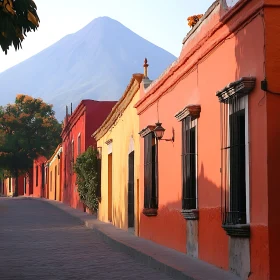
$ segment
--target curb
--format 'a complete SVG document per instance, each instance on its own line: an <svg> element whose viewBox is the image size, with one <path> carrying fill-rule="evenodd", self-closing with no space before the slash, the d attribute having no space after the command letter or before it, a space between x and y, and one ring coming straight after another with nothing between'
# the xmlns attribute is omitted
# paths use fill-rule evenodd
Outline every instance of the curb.
<svg viewBox="0 0 280 280"><path fill-rule="evenodd" d="M33 200L39 200L50 204L77 219L79 223L90 229L92 229L100 238L114 249L126 253L139 262L146 265L151 268L164 273L172 278L180 280L242 280L238 276L197 259L192 258L175 250L168 248L137 236L115 227L111 224L102 222L97 219L95 215L91 215L70 207L60 202L50 200L42 198L29 198Z"/></svg>

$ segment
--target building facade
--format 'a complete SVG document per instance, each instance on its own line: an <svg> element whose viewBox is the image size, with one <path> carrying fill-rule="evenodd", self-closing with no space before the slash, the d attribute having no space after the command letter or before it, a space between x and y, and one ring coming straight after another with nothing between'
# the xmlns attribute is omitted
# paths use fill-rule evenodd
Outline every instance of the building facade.
<svg viewBox="0 0 280 280"><path fill-rule="evenodd" d="M277 265L278 237L280 229L280 222L275 213L279 211L277 169L280 152L277 144L280 139L280 119L275 113L280 103L280 82L278 75L280 68L280 41L274 37L279 33L279 24L276 19L280 16L279 1L242 0L230 1L223 0L214 2L206 13L184 39L180 57L155 81L147 88L141 91L141 100L135 105L140 118L140 213L140 236L177 250L237 274L243 279L278 279Z"/></svg>
<svg viewBox="0 0 280 280"><path fill-rule="evenodd" d="M48 182L47 186L48 190L48 198L51 200L61 201L61 160L63 156L62 151L62 147L60 143L56 149L54 153L48 161L47 163L48 169Z"/></svg>
<svg viewBox="0 0 280 280"><path fill-rule="evenodd" d="M62 195L62 201L74 208L84 210L84 206L79 197L76 184L76 177L74 171L74 164L77 156L86 151L89 146L93 146L96 147L96 142L91 138L91 134L100 126L112 109L116 102L114 101L104 101L82 100L73 113L69 114L66 111L66 116L64 122L64 127L61 135L62 137L62 148L63 152L61 181Z"/></svg>
<svg viewBox="0 0 280 280"><path fill-rule="evenodd" d="M15 178L13 178L9 177L9 178L4 179L2 183L3 195L6 196L10 196L10 197L14 196L15 190L15 186L16 182ZM20 196L24 195L24 176L19 176L18 181L18 196Z"/></svg>
<svg viewBox="0 0 280 280"><path fill-rule="evenodd" d="M97 140L97 145L101 158L101 198L98 213L98 217L101 221L108 222L112 222L116 227L131 231L138 235L139 225L139 211L138 207L139 195L139 167L140 162L139 129L139 118L136 110L134 106L139 99L140 93L140 85L143 78L143 74L134 74L131 79L123 95L119 101L114 107L106 119L92 136Z"/></svg>
<svg viewBox="0 0 280 280"><path fill-rule="evenodd" d="M47 160L44 156L40 156L35 160L33 162L33 197L48 198L48 193L47 182L48 184Z"/></svg>

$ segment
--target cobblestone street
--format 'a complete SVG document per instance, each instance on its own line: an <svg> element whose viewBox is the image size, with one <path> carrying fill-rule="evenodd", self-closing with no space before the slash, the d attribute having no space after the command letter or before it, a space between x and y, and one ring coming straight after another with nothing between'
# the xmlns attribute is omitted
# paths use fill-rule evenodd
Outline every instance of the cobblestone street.
<svg viewBox="0 0 280 280"><path fill-rule="evenodd" d="M45 279L49 280L94 279L155 279L166 280L171 278L136 261L132 258L124 253L113 250L105 243L91 230L84 227L74 218L53 206L42 201L22 198L13 199L9 198L0 198L0 279L11 280L35 280Z"/></svg>

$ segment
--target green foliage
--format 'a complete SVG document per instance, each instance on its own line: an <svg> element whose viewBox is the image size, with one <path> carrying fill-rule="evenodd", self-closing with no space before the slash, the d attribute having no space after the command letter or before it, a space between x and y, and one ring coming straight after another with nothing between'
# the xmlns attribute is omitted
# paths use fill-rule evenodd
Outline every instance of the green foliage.
<svg viewBox="0 0 280 280"><path fill-rule="evenodd" d="M35 160L39 155L47 157L51 156L57 146L61 141L60 135L61 131L61 124L55 119L54 112L52 109L52 105L47 104L40 99L33 98L26 95L18 95L14 104L9 104L4 107L0 107L0 169L4 169L11 176L17 178L19 175L24 174L32 167L34 158Z"/></svg>
<svg viewBox="0 0 280 280"><path fill-rule="evenodd" d="M76 162L74 166L74 170L76 174L76 183L78 186L78 191L81 201L91 210L98 210L98 196L97 194L99 181L98 176L98 152L91 147L89 147L86 152L77 157Z"/></svg>
<svg viewBox="0 0 280 280"><path fill-rule="evenodd" d="M7 54L7 51L13 43L15 50L17 50L21 47L21 43L26 35L27 32L34 31L38 28L39 24L39 18L37 14L37 8L35 3L31 0L0 0L0 44L3 51Z"/></svg>

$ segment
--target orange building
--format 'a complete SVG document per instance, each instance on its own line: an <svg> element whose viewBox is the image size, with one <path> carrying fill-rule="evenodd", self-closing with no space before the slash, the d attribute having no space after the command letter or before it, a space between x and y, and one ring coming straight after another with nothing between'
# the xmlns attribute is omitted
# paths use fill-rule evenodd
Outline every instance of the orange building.
<svg viewBox="0 0 280 280"><path fill-rule="evenodd" d="M279 279L277 264L279 248L280 221L277 215L280 206L279 202L278 163L280 156L280 118L276 113L280 103L280 49L279 28L280 2L275 0L222 0L215 2L185 37L180 57L157 79L146 88L142 84L141 97L136 106L140 119L140 148L141 152L140 193L140 236L177 250L232 272L246 279L256 280Z"/></svg>

